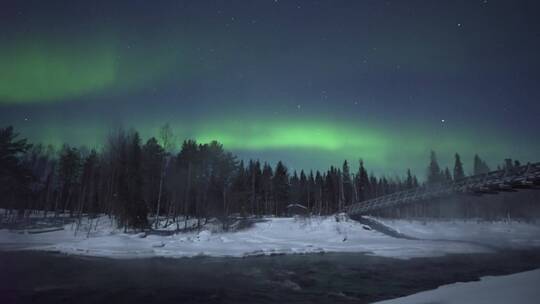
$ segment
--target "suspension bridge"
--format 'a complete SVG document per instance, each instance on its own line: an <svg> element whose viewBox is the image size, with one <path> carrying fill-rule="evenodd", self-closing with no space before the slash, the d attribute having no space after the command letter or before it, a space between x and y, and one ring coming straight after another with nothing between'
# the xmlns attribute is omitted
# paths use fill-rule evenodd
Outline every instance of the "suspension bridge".
<svg viewBox="0 0 540 304"><path fill-rule="evenodd" d="M375 198L356 203L346 207L345 212L351 215L367 215L373 212L395 207L399 207L436 199L457 194L471 194L475 195L492 194L497 194L501 192L514 192L520 189L540 188L540 162L536 163L519 166L509 169L499 170L477 175L466 177L458 180L420 187Z"/></svg>

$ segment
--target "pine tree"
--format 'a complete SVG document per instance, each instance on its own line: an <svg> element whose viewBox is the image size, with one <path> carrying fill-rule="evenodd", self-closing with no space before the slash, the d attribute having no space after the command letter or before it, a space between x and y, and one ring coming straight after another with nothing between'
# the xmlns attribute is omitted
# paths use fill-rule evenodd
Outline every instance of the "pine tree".
<svg viewBox="0 0 540 304"><path fill-rule="evenodd" d="M155 224L157 229L160 212L162 207L161 203L162 195L163 182L165 171L165 152L155 137L151 137L142 148L142 165L144 189L143 193L145 201L149 210L155 211Z"/></svg>
<svg viewBox="0 0 540 304"><path fill-rule="evenodd" d="M280 160L276 166L275 172L273 178L273 185L274 197L276 204L276 214L280 215L284 214L286 205L287 206L290 195L290 189L288 173L286 168Z"/></svg>
<svg viewBox="0 0 540 304"><path fill-rule="evenodd" d="M430 158L430 164L428 168L427 177L427 184L435 184L443 181L444 180L444 176L441 170L437 161L437 159L435 151L431 151Z"/></svg>
<svg viewBox="0 0 540 304"><path fill-rule="evenodd" d="M31 146L26 139L17 139L19 134L15 133L13 127L9 126L5 128L0 128L0 206L11 210L15 205L19 208L22 207L18 203L22 201L24 196L28 196L31 179L31 172L25 167L21 161L21 157L26 153Z"/></svg>
<svg viewBox="0 0 540 304"><path fill-rule="evenodd" d="M306 205L311 212L313 213L316 202L317 190L315 178L313 171L310 171L309 178L308 176L307 193L307 205Z"/></svg>
<svg viewBox="0 0 540 304"><path fill-rule="evenodd" d="M413 188L416 188L420 186L418 180L416 176L414 174L413 179Z"/></svg>
<svg viewBox="0 0 540 304"><path fill-rule="evenodd" d="M79 151L75 148L64 145L59 158L59 171L58 173L61 184L61 201L62 211L69 210L71 215L74 210L72 204L77 194L76 189L79 185L82 166L81 156Z"/></svg>
<svg viewBox="0 0 540 304"><path fill-rule="evenodd" d="M347 160L345 160L342 166L342 189L345 207L353 203L353 187L349 166Z"/></svg>
<svg viewBox="0 0 540 304"><path fill-rule="evenodd" d="M299 197L298 202L306 207L309 206L309 186L307 177L304 171L302 170L301 169L299 180Z"/></svg>
<svg viewBox="0 0 540 304"><path fill-rule="evenodd" d="M337 191L336 190L336 186L334 180L335 170L333 166L327 172L324 176L323 199L324 204L323 209L323 214L328 214L332 212L331 209L337 204L336 195Z"/></svg>
<svg viewBox="0 0 540 304"><path fill-rule="evenodd" d="M93 203L97 200L95 188L98 182L99 158L97 153L95 150L91 150L90 154L86 157L84 161L82 166L81 183L81 193L79 209L79 215L85 210L83 209L92 206L86 206L88 202Z"/></svg>
<svg viewBox="0 0 540 304"><path fill-rule="evenodd" d="M161 142L161 146L163 147L164 151L168 153L172 153L175 148L175 138L171 127L169 123L167 123L161 127L159 131L159 138Z"/></svg>
<svg viewBox="0 0 540 304"><path fill-rule="evenodd" d="M383 194L379 192L378 182L377 179L373 173L372 171L370 174L369 180L369 184L371 188L370 195L365 199L369 199L377 197L384 195Z"/></svg>
<svg viewBox="0 0 540 304"><path fill-rule="evenodd" d="M177 182L175 186L177 192L176 195L178 198L175 205L172 200L167 212L174 217L180 212L184 215L184 228L187 228L187 221L189 216L193 214L196 207L195 190L197 171L199 149L195 140L184 140L180 150L176 157L176 176Z"/></svg>
<svg viewBox="0 0 540 304"><path fill-rule="evenodd" d="M127 214L127 223L128 227L142 229L148 226L147 218L148 210L143 197L143 176L141 162L142 164L142 155L140 135L135 131L130 137L130 141L128 149L126 175L127 180L126 185L125 201Z"/></svg>
<svg viewBox="0 0 540 304"><path fill-rule="evenodd" d="M489 172L489 168L485 162L476 154L474 157L473 174L474 175L485 174Z"/></svg>
<svg viewBox="0 0 540 304"><path fill-rule="evenodd" d="M233 199L235 203L234 209L244 215L248 212L248 206L250 190L249 183L250 185L249 177L246 169L245 168L243 160L239 164L236 174L233 180L232 189L234 194Z"/></svg>
<svg viewBox="0 0 540 304"><path fill-rule="evenodd" d="M510 158L507 158L504 160L504 164L503 168L507 171L512 171L514 167L513 162L514 161Z"/></svg>
<svg viewBox="0 0 540 304"><path fill-rule="evenodd" d="M452 181L452 176L448 167L446 167L444 171L444 180L448 182L451 181Z"/></svg>
<svg viewBox="0 0 540 304"><path fill-rule="evenodd" d="M259 197L261 193L261 177L262 173L259 161L254 161L250 160L248 169L249 173L250 194L251 214L259 214Z"/></svg>
<svg viewBox="0 0 540 304"><path fill-rule="evenodd" d="M263 168L261 179L263 197L264 205L264 214L273 214L272 202L273 198L273 187L272 182L273 172L272 168L268 163L264 163Z"/></svg>
<svg viewBox="0 0 540 304"><path fill-rule="evenodd" d="M378 192L381 197L390 193L389 188L389 184L387 179L384 175L383 177L379 179L379 181L377 185L378 190L376 191Z"/></svg>
<svg viewBox="0 0 540 304"><path fill-rule="evenodd" d="M289 182L290 184L290 203L301 203L300 200L301 193L300 190L300 180L296 171L294 171L291 177Z"/></svg>
<svg viewBox="0 0 540 304"><path fill-rule="evenodd" d="M118 165L118 172L115 183L117 191L115 195L117 205L115 209L117 216L119 226L125 229L131 228L142 229L147 227L147 208L143 196L143 180L141 164L142 160L142 153L140 143L140 138L137 132L131 132L128 136L124 132L120 132L117 138L117 148L115 152L115 161Z"/></svg>
<svg viewBox="0 0 540 304"><path fill-rule="evenodd" d="M314 188L315 196L315 204L314 209L316 209L316 213L320 215L323 213L324 191L324 179L325 179L318 169L316 172L315 179L315 190Z"/></svg>
<svg viewBox="0 0 540 304"><path fill-rule="evenodd" d="M358 201L363 201L372 198L374 195L372 187L373 183L372 184L368 176L366 169L365 169L363 160L359 160L359 170L356 176L357 191Z"/></svg>
<svg viewBox="0 0 540 304"><path fill-rule="evenodd" d="M460 159L460 156L457 152L455 155L455 161L453 175L454 180L456 180L456 181L464 178L465 176L464 172L463 165Z"/></svg>
<svg viewBox="0 0 540 304"><path fill-rule="evenodd" d="M414 184L413 177L412 177L410 169L407 169L407 175L406 179L405 184L406 189L412 189L414 188Z"/></svg>

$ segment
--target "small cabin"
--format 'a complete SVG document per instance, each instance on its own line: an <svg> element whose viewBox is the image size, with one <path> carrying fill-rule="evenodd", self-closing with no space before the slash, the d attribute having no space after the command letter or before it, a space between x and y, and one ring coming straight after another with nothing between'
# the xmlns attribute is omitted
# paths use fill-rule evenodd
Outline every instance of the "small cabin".
<svg viewBox="0 0 540 304"><path fill-rule="evenodd" d="M300 204L291 204L286 207L288 217L289 216L299 216L297 215L303 216L308 215L308 209L307 207Z"/></svg>

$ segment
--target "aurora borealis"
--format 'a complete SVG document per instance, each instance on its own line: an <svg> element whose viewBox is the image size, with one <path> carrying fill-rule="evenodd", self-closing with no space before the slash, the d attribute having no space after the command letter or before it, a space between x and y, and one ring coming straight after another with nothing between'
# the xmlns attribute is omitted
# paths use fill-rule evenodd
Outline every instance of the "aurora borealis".
<svg viewBox="0 0 540 304"><path fill-rule="evenodd" d="M194 138L202 142L216 139L242 158L257 158L273 162L280 159L293 169L322 169L348 159L355 167L360 157L375 173L402 174L409 167L422 177L431 148L437 151L443 164L450 166L454 152L462 153L466 168L470 168L472 157L477 152L493 167L507 157L528 161L540 161L540 142L536 139L540 124L540 107L538 85L540 78L538 4L532 1L312 1L251 1L11 1L2 1L0 9L0 119L3 125L11 124L24 136L42 143L99 146L112 128L137 128L145 138L156 135L160 126L170 123L178 140Z"/></svg>

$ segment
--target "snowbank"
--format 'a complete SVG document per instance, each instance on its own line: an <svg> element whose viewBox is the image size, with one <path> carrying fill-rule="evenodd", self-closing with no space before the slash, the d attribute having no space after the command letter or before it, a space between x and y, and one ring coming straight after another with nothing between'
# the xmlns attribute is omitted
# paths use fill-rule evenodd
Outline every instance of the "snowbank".
<svg viewBox="0 0 540 304"><path fill-rule="evenodd" d="M406 236L426 240L445 240L474 242L500 248L510 248L517 249L521 248L540 247L540 223L532 223L513 221L496 221L474 220L434 220L434 219L422 221L418 220L407 220L387 219L368 217L369 219L374 220L395 231Z"/></svg>
<svg viewBox="0 0 540 304"><path fill-rule="evenodd" d="M373 230L344 216L293 218L267 218L263 221L255 223L253 227L235 232L212 232L212 230L203 230L199 232L179 233L168 236L123 233L115 229L111 220L104 216L90 223L94 226L88 235L88 229L83 226L75 236L75 224L65 225L63 230L37 234L21 233L0 229L0 248L7 249L51 250L72 254L124 258L161 256L166 257L190 257L202 255L240 257L258 255L317 253L326 252L360 252L381 256L407 259L414 257L439 256L454 253L468 253L487 252L491 249L479 245L456 242L437 242L418 240L397 239Z"/></svg>
<svg viewBox="0 0 540 304"><path fill-rule="evenodd" d="M488 277L484 277L478 282L456 283L442 286L434 290L418 293L406 297L375 303L376 304L416 304L420 303L457 304L499 304L517 303L524 304L537 304L540 298L540 290L537 285L540 281L540 269L514 274L506 276Z"/></svg>

